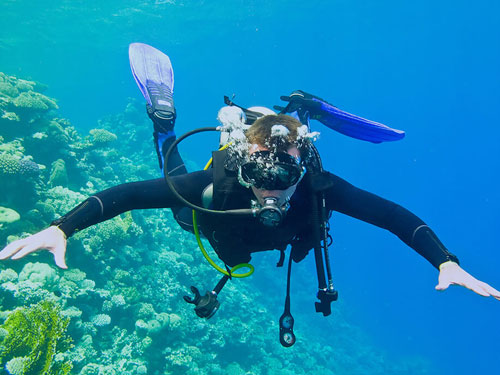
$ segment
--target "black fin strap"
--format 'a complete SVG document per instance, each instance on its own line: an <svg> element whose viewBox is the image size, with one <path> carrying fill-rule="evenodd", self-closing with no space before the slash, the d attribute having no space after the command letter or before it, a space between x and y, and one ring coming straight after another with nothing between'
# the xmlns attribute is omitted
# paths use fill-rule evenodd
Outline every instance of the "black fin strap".
<svg viewBox="0 0 500 375"><path fill-rule="evenodd" d="M280 251L280 257L278 262L276 266L277 267L282 267L284 263L285 257L285 251L286 250L282 249Z"/></svg>
<svg viewBox="0 0 500 375"><path fill-rule="evenodd" d="M160 169L163 169L163 159L162 154L160 151L158 143L158 133L155 131L153 134L153 139L154 143L158 158L159 164Z"/></svg>
<svg viewBox="0 0 500 375"><path fill-rule="evenodd" d="M241 109L244 112L247 119L246 124L250 125L254 122L259 118L264 116L264 114L259 112L248 110L248 109L234 103L228 96L224 96L224 103L229 106L234 106Z"/></svg>

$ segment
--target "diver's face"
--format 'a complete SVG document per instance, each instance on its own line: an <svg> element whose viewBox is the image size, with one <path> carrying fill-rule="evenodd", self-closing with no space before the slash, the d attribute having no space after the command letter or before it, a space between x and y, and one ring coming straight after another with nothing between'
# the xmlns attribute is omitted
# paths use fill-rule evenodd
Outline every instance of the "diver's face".
<svg viewBox="0 0 500 375"><path fill-rule="evenodd" d="M291 186L285 190L270 190L258 189L252 186L251 188L255 196L261 205L265 203L264 199L272 197L278 199L278 205L281 205L294 194L298 183ZM251 146L250 151L249 150L250 155L258 151L268 151L269 149L265 147L260 145L255 144ZM288 154L297 158L300 157L300 152L296 146L291 146L287 151Z"/></svg>

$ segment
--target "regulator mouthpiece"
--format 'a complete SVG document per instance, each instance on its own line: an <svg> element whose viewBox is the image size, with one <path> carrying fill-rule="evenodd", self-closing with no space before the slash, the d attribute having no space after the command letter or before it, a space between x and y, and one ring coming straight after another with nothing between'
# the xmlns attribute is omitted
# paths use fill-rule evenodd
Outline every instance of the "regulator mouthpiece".
<svg viewBox="0 0 500 375"><path fill-rule="evenodd" d="M187 296L183 297L185 301L191 304L195 304L195 312L198 317L209 319L216 313L220 306L220 304L217 298L217 293L213 291L209 292L207 291L205 295L201 296L198 289L191 285L191 290L194 294L194 298Z"/></svg>

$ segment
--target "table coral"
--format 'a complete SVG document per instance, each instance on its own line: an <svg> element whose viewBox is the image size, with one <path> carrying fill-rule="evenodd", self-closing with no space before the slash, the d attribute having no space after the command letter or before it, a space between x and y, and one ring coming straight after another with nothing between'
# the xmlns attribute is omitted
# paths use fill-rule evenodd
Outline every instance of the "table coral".
<svg viewBox="0 0 500 375"><path fill-rule="evenodd" d="M33 93L29 93L23 92L13 100L14 106L19 108L26 109L36 110L41 111L45 111L49 109L49 106L42 100L40 96Z"/></svg>

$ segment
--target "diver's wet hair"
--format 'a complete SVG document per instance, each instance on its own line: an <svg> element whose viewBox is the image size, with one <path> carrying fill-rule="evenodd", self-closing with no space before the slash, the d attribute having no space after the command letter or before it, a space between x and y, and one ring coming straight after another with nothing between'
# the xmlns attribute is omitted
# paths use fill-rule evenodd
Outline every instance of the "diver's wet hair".
<svg viewBox="0 0 500 375"><path fill-rule="evenodd" d="M250 143L264 146L276 152L286 152L291 146L296 145L297 147L298 137L298 129L303 125L293 117L283 114L277 115L269 115L259 118L245 133L247 138Z"/></svg>

